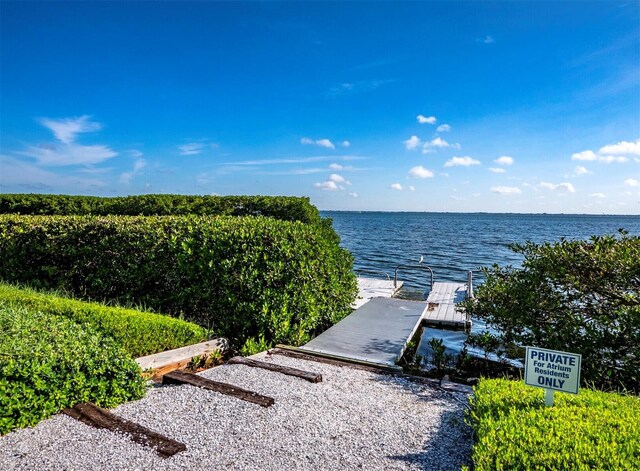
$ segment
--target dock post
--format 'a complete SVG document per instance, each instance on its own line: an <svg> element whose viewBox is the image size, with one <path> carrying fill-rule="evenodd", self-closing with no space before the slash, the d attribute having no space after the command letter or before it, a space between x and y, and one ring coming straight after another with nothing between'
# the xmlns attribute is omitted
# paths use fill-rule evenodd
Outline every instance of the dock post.
<svg viewBox="0 0 640 471"><path fill-rule="evenodd" d="M471 299L472 297L473 299L473 271L469 269L468 274L467 293L467 298Z"/></svg>

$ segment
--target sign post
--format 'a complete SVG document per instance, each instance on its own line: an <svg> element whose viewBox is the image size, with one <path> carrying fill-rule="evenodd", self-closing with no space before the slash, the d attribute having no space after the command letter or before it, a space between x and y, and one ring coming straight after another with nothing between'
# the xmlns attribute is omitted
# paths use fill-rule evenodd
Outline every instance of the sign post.
<svg viewBox="0 0 640 471"><path fill-rule="evenodd" d="M545 406L552 406L554 399L554 391L560 391L578 395L580 380L581 358L581 354L571 353L527 346L526 348L525 367L525 384L536 387L540 387L545 389Z"/></svg>

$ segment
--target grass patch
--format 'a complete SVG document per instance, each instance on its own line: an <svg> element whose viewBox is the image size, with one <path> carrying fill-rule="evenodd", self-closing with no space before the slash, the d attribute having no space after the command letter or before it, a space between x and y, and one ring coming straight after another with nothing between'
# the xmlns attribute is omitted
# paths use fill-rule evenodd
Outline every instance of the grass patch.
<svg viewBox="0 0 640 471"><path fill-rule="evenodd" d="M476 386L469 417L477 435L473 451L474 470L529 470L534 469L557 470L640 470L640 397L582 389L579 395L556 393L554 407L544 407L544 390L527 386L523 382L500 379L484 379Z"/></svg>
<svg viewBox="0 0 640 471"><path fill-rule="evenodd" d="M24 289L5 284L0 284L0 299L6 305L21 306L29 310L64 317L84 325L89 325L105 336L111 337L130 357L134 358L201 342L207 339L207 331L198 325L168 316L131 309L105 306L98 303L86 302L38 292L30 289Z"/></svg>
<svg viewBox="0 0 640 471"><path fill-rule="evenodd" d="M121 403L144 396L145 387L139 367L114 340L106 336L90 325L80 325L67 318L0 300L0 436L14 429L33 425L66 407L82 402L91 402L106 407L113 407Z"/></svg>

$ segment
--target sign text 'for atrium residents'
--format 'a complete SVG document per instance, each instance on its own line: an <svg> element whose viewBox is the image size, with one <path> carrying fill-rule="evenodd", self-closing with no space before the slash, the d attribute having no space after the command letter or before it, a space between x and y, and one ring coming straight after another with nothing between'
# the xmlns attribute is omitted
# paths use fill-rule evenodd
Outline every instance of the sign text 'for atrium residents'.
<svg viewBox="0 0 640 471"><path fill-rule="evenodd" d="M580 354L571 353L527 346L526 348L525 369L525 382L527 385L574 394L578 394L580 380L581 358Z"/></svg>

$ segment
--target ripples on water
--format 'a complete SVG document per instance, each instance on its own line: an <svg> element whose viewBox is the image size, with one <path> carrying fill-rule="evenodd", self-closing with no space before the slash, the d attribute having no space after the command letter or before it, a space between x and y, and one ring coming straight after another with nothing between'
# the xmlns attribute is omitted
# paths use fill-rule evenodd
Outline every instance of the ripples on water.
<svg viewBox="0 0 640 471"><path fill-rule="evenodd" d="M530 240L537 243L558 241L562 238L571 239L586 239L593 235L614 234L621 227L633 235L640 235L640 216L547 215L537 214L497 214L349 212L322 211L322 216L332 218L334 227L341 238L341 245L349 250L354 256L354 269L388 273L392 277L396 266L402 264L417 264L423 255L425 264L433 268L435 281L467 282L467 271L494 264L519 267L523 258L509 250L509 244ZM400 270L399 279L403 280L408 291L418 292L428 288L429 272L420 270ZM428 328L422 337L442 337L451 352L459 351L465 338L464 332ZM484 323L474 320L473 332L484 331ZM482 279L479 273L474 273L474 285L481 283ZM425 341L417 353L426 354Z"/></svg>

